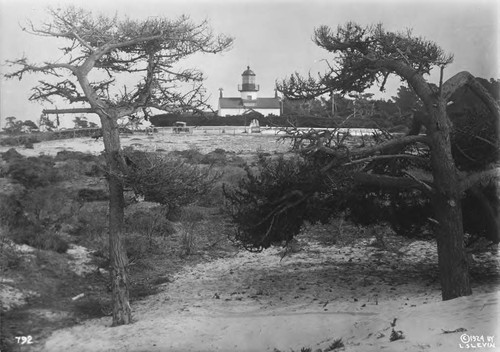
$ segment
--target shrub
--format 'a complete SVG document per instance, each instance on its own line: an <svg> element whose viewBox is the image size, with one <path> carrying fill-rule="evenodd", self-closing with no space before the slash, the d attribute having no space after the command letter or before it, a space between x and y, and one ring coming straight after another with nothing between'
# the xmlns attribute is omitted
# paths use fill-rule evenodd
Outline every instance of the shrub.
<svg viewBox="0 0 500 352"><path fill-rule="evenodd" d="M94 248L99 248L102 243L100 237L105 235L107 232L108 224L107 220L108 208L107 202L88 202L81 207L76 215L76 217L73 228L70 232L71 234L82 237L86 244Z"/></svg>
<svg viewBox="0 0 500 352"><path fill-rule="evenodd" d="M22 256L16 252L12 241L8 239L7 232L8 234L8 229L4 227L0 227L0 270L10 269L14 269L20 266L22 262Z"/></svg>
<svg viewBox="0 0 500 352"><path fill-rule="evenodd" d="M206 194L200 197L198 204L202 206L212 207L215 206L224 208L226 200L223 190L224 185L231 187L236 187L242 179L247 175L245 170L246 164L243 164L243 166L233 166L227 165L222 168L218 168L221 172L221 178L215 183L213 188Z"/></svg>
<svg viewBox="0 0 500 352"><path fill-rule="evenodd" d="M75 160L83 162L96 162L99 158L99 157L88 153L78 152L80 151L76 151L62 150L64 151L59 151L55 157L55 161L60 161Z"/></svg>
<svg viewBox="0 0 500 352"><path fill-rule="evenodd" d="M40 157L18 158L11 161L7 172L8 176L20 183L27 188L33 189L34 188L47 186L62 179L58 170L54 166L54 160L50 157L46 156L44 157Z"/></svg>
<svg viewBox="0 0 500 352"><path fill-rule="evenodd" d="M286 160L282 155L275 159L261 155L253 169L247 167L247 174L237 187L223 187L234 222L237 226L236 238L246 249L259 250L284 241L288 242L301 231L302 226L306 221L311 223L328 221L337 214L342 214L355 223L366 226L377 223L388 223L397 234L409 237L427 237L430 225L428 219L432 215L429 198L417 190L389 190L357 185L352 182L350 169L343 167L336 168L325 174L321 172L321 166L326 162L320 159L293 157Z"/></svg>
<svg viewBox="0 0 500 352"><path fill-rule="evenodd" d="M229 202L229 207L233 220L238 226L236 240L249 250L260 250L274 244L292 240L300 231L302 225L306 220L312 223L319 221L326 223L340 205L331 186L326 183L330 180L320 173L317 165L298 156L286 159L281 155L274 159L260 155L257 162L255 172L249 166L246 170L247 176L240 181L237 187L224 187L224 193Z"/></svg>
<svg viewBox="0 0 500 352"><path fill-rule="evenodd" d="M54 159L58 164L58 168L61 174L66 178L78 177L84 175L94 177L99 177L104 175L105 165L104 156L98 156L86 153L71 151L60 151Z"/></svg>
<svg viewBox="0 0 500 352"><path fill-rule="evenodd" d="M51 232L44 232L44 229L39 226L32 224L30 224L23 227L14 228L10 230L10 236L13 241L18 244L25 244L38 249L49 250L55 251L59 253L65 253L69 248L68 242L55 233Z"/></svg>
<svg viewBox="0 0 500 352"><path fill-rule="evenodd" d="M104 165L104 161L100 159L98 163L92 163L89 169L85 173L86 176L93 177L102 177L105 175L105 171L106 169Z"/></svg>
<svg viewBox="0 0 500 352"><path fill-rule="evenodd" d="M15 193L9 194L0 193L0 224L8 228L20 226L25 222L25 218L23 212L23 208L20 199L23 194L21 190L19 193Z"/></svg>
<svg viewBox="0 0 500 352"><path fill-rule="evenodd" d="M126 233L124 236L123 241L125 249L127 256L131 263L148 257L151 251L151 247L147 237L142 234L137 233Z"/></svg>
<svg viewBox="0 0 500 352"><path fill-rule="evenodd" d="M180 231L180 244L181 256L188 256L194 253L196 246L196 234L193 230L192 228L182 228Z"/></svg>
<svg viewBox="0 0 500 352"><path fill-rule="evenodd" d="M199 197L209 192L220 177L220 173L215 173L209 168L186 164L182 161L177 160L155 153L151 153L129 150L125 150L125 157L130 166L125 182L132 187L137 194L143 195L145 200L165 205L171 210L197 201Z"/></svg>
<svg viewBox="0 0 500 352"><path fill-rule="evenodd" d="M199 222L207 218L208 216L207 211L205 208L194 206L189 206L181 208L180 220L185 223L194 223Z"/></svg>
<svg viewBox="0 0 500 352"><path fill-rule="evenodd" d="M10 161L24 158L23 155L18 152L17 151L16 149L12 148L10 148L10 149L3 153L2 154L2 159L9 162Z"/></svg>
<svg viewBox="0 0 500 352"><path fill-rule="evenodd" d="M209 165L226 165L227 163L227 159L225 151L222 149L216 149L219 151L215 151L205 154L198 163Z"/></svg>
<svg viewBox="0 0 500 352"><path fill-rule="evenodd" d="M422 238L428 237L431 232L430 226L428 218L433 216L429 198L418 190L390 190L371 187L357 186L346 196L346 215L347 219L352 221L356 224L366 226L378 223L387 223L393 230L396 234L411 238L417 237Z"/></svg>
<svg viewBox="0 0 500 352"><path fill-rule="evenodd" d="M74 200L73 192L65 188L54 186L47 186L28 191L21 201L22 208L25 215L29 221L47 230L58 229L63 222L73 216L79 207L78 203Z"/></svg>
<svg viewBox="0 0 500 352"><path fill-rule="evenodd" d="M167 220L167 209L162 206L158 206L154 207L151 207L147 209L138 209L127 212L125 219L125 228L127 232L135 233L139 233L146 237L150 247L154 246L155 238L160 237L165 237L173 234L175 230L171 222Z"/></svg>
<svg viewBox="0 0 500 352"><path fill-rule="evenodd" d="M79 189L77 193L77 197L80 202L88 202L101 201L105 201L109 199L109 193L107 189L99 188L86 188L82 189Z"/></svg>
<svg viewBox="0 0 500 352"><path fill-rule="evenodd" d="M30 134L28 135L24 134L22 135L12 136L0 139L0 145L5 146L19 146L29 144L33 145L32 144L40 142L44 139L43 137L37 134Z"/></svg>
<svg viewBox="0 0 500 352"><path fill-rule="evenodd" d="M200 164L204 157L204 156L198 149L193 148L189 149L180 151L173 151L168 154L176 158L181 158L185 160L187 162L191 164Z"/></svg>
<svg viewBox="0 0 500 352"><path fill-rule="evenodd" d="M134 263L135 264L139 263L144 259L149 257L152 251L160 247L151 246L148 237L141 233L129 231L125 231L121 239L130 264ZM102 258L102 266L109 265L109 239L106 232L101 232L95 234L92 240L92 248L95 248L94 254L98 257Z"/></svg>

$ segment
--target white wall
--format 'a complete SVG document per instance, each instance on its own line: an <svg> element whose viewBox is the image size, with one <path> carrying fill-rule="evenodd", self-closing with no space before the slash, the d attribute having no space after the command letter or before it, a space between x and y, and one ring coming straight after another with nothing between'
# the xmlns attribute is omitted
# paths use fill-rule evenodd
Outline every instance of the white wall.
<svg viewBox="0 0 500 352"><path fill-rule="evenodd" d="M245 100L249 100L249 98L247 97L251 96L251 100L256 100L257 98L258 92L252 91L242 91L241 94L241 98Z"/></svg>
<svg viewBox="0 0 500 352"><path fill-rule="evenodd" d="M219 116L238 115L242 115L248 110L244 108L236 109L225 109L223 108L218 110L220 111L218 112ZM253 109L253 110L262 114L265 116L272 114L279 116L280 114L280 110L281 109L278 108L274 109Z"/></svg>

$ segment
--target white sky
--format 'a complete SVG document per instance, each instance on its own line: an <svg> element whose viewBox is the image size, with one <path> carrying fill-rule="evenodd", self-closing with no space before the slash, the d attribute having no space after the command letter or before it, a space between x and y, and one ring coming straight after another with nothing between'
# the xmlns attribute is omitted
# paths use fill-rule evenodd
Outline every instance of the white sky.
<svg viewBox="0 0 500 352"><path fill-rule="evenodd" d="M269 97L274 95L275 81L286 77L295 71L302 73L323 71L326 64L320 60L329 58L329 54L315 45L311 40L314 28L324 24L334 27L351 20L364 25L382 22L387 30L402 30L413 27L413 33L436 42L447 52L455 55L455 62L445 70L445 79L460 71L466 70L477 76L485 78L499 78L499 2L495 0L478 0L456 1L437 0L426 2L411 0L334 1L330 0L225 0L128 0L124 1L114 0L59 1L45 0L0 0L0 69L3 74L9 69L4 64L6 60L25 56L35 62L60 56L52 39L37 37L23 32L19 26L28 18L36 23L46 16L44 9L48 6L63 6L69 3L99 12L111 15L115 13L135 18L145 18L149 16L162 16L173 18L186 13L196 22L207 18L216 33L223 33L236 38L232 50L216 55L194 56L185 61L183 67L196 67L202 70L207 78L205 86L212 97L210 102L215 110L220 87L224 89L224 96L240 96L236 86L241 83L241 74L248 64L256 74L257 83L260 87L259 97ZM43 108L55 107L28 101L30 90L42 76L30 75L21 81L0 79L0 124L4 126L6 117L13 116L20 120L30 119L37 122ZM395 80L388 88L386 98L394 95L400 82ZM437 71L430 80L437 82ZM57 104L60 109L68 106L63 104ZM68 120L72 120L74 116L66 115Z"/></svg>

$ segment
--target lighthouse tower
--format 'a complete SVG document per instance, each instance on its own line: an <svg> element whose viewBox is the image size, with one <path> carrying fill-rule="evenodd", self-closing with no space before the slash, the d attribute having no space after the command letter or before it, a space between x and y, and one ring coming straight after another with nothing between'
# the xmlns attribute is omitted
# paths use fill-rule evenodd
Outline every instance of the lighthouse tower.
<svg viewBox="0 0 500 352"><path fill-rule="evenodd" d="M274 115L278 116L281 115L281 109L282 105L281 101L276 92L274 97L258 97L259 85L256 84L256 75L247 65L247 69L242 73L242 83L237 85L240 93L240 97L224 97L222 88L220 89L218 109L218 116L239 116L249 114L259 114L265 116Z"/></svg>
<svg viewBox="0 0 500 352"><path fill-rule="evenodd" d="M241 98L244 100L257 100L257 93L259 90L259 86L255 82L255 78L256 76L255 74L248 65L246 70L242 73L242 84L237 86L241 94Z"/></svg>

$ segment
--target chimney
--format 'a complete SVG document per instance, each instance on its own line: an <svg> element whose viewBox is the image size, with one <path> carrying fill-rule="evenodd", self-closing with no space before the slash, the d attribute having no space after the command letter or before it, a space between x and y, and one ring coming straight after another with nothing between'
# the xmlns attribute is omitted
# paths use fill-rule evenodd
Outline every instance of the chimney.
<svg viewBox="0 0 500 352"><path fill-rule="evenodd" d="M220 94L220 98L223 98L223 88L219 88Z"/></svg>

